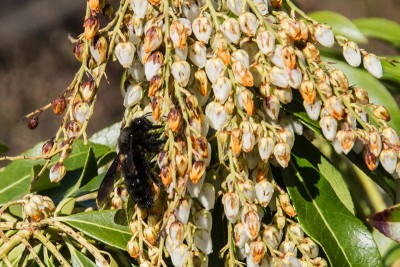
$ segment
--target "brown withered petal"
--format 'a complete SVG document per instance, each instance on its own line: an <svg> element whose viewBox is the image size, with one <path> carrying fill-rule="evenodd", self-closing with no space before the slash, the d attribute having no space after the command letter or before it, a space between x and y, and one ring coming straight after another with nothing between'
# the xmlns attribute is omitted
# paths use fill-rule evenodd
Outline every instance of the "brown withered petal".
<svg viewBox="0 0 400 267"><path fill-rule="evenodd" d="M96 34L99 28L100 24L98 17L95 15L91 15L90 17L86 19L83 26L84 26L84 32L83 34L86 40L92 40Z"/></svg>
<svg viewBox="0 0 400 267"><path fill-rule="evenodd" d="M79 42L75 44L73 50L73 54L74 52L75 57L78 61L82 62L83 57L84 53L84 43Z"/></svg>
<svg viewBox="0 0 400 267"><path fill-rule="evenodd" d="M52 102L53 112L57 115L61 115L64 111L67 105L65 98L63 96L59 96Z"/></svg>
<svg viewBox="0 0 400 267"><path fill-rule="evenodd" d="M172 175L170 169L168 165L164 166L163 166L160 171L160 175L162 182L166 188L171 184L172 180Z"/></svg>
<svg viewBox="0 0 400 267"><path fill-rule="evenodd" d="M203 174L204 174L206 167L203 161L195 161L193 165L191 170L190 171L190 177L191 181L195 184L199 181Z"/></svg>
<svg viewBox="0 0 400 267"><path fill-rule="evenodd" d="M149 87L148 96L154 96L156 92L160 89L163 84L164 79L160 75L156 75L152 77L149 83Z"/></svg>
<svg viewBox="0 0 400 267"><path fill-rule="evenodd" d="M28 123L28 127L31 131L32 130L36 129L39 123L39 119L38 116L34 116L33 118L29 119Z"/></svg>
<svg viewBox="0 0 400 267"><path fill-rule="evenodd" d="M242 149L242 130L239 128L237 128L231 131L230 140L230 146L234 155L237 156L239 155Z"/></svg>
<svg viewBox="0 0 400 267"><path fill-rule="evenodd" d="M51 139L43 144L42 149L42 155L46 155L52 150L54 143L53 137L52 139Z"/></svg>
<svg viewBox="0 0 400 267"><path fill-rule="evenodd" d="M168 115L168 124L171 130L174 132L178 131L179 127L181 123L182 117L181 112L178 110L180 109L172 108L171 109Z"/></svg>

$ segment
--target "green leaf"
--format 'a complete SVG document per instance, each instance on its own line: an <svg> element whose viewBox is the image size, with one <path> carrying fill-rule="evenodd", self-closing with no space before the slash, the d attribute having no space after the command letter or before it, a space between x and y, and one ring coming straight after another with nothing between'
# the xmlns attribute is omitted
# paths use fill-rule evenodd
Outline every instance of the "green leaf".
<svg viewBox="0 0 400 267"><path fill-rule="evenodd" d="M400 243L400 204L393 206L386 209L373 215L368 219L369 223L386 236Z"/></svg>
<svg viewBox="0 0 400 267"><path fill-rule="evenodd" d="M20 161L14 161L5 168L0 174L0 206L9 201L16 200L21 198L28 192L31 179L32 179L32 161L18 160Z"/></svg>
<svg viewBox="0 0 400 267"><path fill-rule="evenodd" d="M71 195L72 193L76 191L82 186L88 183L93 177L97 176L97 164L94 153L91 147L90 147L88 152L87 155L82 173L79 179L71 189L65 196L67 197Z"/></svg>
<svg viewBox="0 0 400 267"><path fill-rule="evenodd" d="M400 24L397 23L388 19L372 17L373 18L361 18L353 20L353 22L356 26L363 34L369 38L373 38L382 40L390 43L400 48Z"/></svg>
<svg viewBox="0 0 400 267"><path fill-rule="evenodd" d="M124 211L108 210L100 211L84 212L65 217L58 217L55 219L66 223L72 227L77 229L83 232L89 236L105 244L121 249L125 250L128 242L132 235L129 231L127 219Z"/></svg>
<svg viewBox="0 0 400 267"><path fill-rule="evenodd" d="M303 155L293 155L288 168L282 170L286 185L295 209L298 214L298 220L307 234L317 241L325 251L332 266L338 266L367 267L365 266L377 267L382 266L382 260L376 245L371 235L366 227L342 204L327 180L307 159L309 155L306 150L303 150Z"/></svg>
<svg viewBox="0 0 400 267"><path fill-rule="evenodd" d="M107 173L105 172L102 173L96 176L87 183L87 184L71 194L71 197L76 197L74 198L94 192L98 190L105 175Z"/></svg>
<svg viewBox="0 0 400 267"><path fill-rule="evenodd" d="M90 139L91 142L98 144L104 145L114 149L116 146L118 137L119 137L121 126L121 122L118 122L108 127L101 130L93 135Z"/></svg>
<svg viewBox="0 0 400 267"><path fill-rule="evenodd" d="M335 68L342 70L344 74L345 73L349 80L350 85L355 85L363 88L369 93L370 102L379 104L383 105L387 108L390 113L391 117L390 125L397 131L395 132L400 132L400 110L396 102L388 90L375 78L371 75L365 71L360 69L354 68L343 62L332 58L323 57L323 61L335 62Z"/></svg>
<svg viewBox="0 0 400 267"><path fill-rule="evenodd" d="M66 243L71 255L71 260L72 266L79 266L96 267L96 264L83 254L77 250L75 248L71 243L67 241Z"/></svg>
<svg viewBox="0 0 400 267"><path fill-rule="evenodd" d="M400 84L400 64L398 63L394 65L393 65L388 62L384 60L382 60L381 63L382 63L383 71L383 75L382 79L394 82L395 83ZM388 57L388 58L399 61L400 63L400 57L398 56L396 57ZM397 87L397 91L399 91L398 85Z"/></svg>
<svg viewBox="0 0 400 267"><path fill-rule="evenodd" d="M292 152L297 152L298 148L307 151L307 158L312 165L316 169L325 177L336 194L345 207L352 213L354 214L354 205L346 180L341 173L336 168L314 145L307 141L304 137L300 136L301 137L296 138L297 145L293 148L296 149Z"/></svg>
<svg viewBox="0 0 400 267"><path fill-rule="evenodd" d="M82 140L78 140L74 142L73 147L71 154L64 162L65 166L66 166L67 170L75 170L83 167L86 161L87 155L89 148L92 148L95 158L97 159L101 158L104 154L108 153L111 149L109 147L102 145L89 142L86 146L83 142Z"/></svg>
<svg viewBox="0 0 400 267"><path fill-rule="evenodd" d="M349 19L340 14L334 12L328 11L318 11L307 14L312 18L316 20L321 23L325 23L331 26L333 31L335 35L341 35L346 37L351 40L361 44L364 44L368 42L367 38L364 35Z"/></svg>

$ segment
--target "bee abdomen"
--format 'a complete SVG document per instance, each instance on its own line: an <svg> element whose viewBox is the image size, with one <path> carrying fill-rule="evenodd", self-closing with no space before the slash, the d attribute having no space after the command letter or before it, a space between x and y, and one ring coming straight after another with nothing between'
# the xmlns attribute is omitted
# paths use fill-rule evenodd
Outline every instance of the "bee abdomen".
<svg viewBox="0 0 400 267"><path fill-rule="evenodd" d="M154 198L150 183L149 182L146 178L141 179L135 178L128 179L124 180L131 198L133 202L138 204L139 208L144 209L148 209L153 207L154 203Z"/></svg>

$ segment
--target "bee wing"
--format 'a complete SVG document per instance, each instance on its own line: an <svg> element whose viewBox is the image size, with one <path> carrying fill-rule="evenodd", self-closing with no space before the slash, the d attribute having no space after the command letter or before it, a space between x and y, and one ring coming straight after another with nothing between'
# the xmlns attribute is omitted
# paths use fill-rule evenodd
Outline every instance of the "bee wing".
<svg viewBox="0 0 400 267"><path fill-rule="evenodd" d="M99 209L103 207L106 201L109 197L111 192L113 191L114 187L115 178L117 170L120 164L120 155L118 154L112 163L105 176L99 188L97 197L96 201Z"/></svg>

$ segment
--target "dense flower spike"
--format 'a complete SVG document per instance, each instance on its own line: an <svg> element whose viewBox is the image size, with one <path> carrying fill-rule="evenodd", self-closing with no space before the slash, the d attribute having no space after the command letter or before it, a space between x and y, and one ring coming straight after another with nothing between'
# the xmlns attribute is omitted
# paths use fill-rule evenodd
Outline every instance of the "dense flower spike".
<svg viewBox="0 0 400 267"><path fill-rule="evenodd" d="M341 36L335 36L330 26L316 22L294 7L292 1L276 0L196 0L178 1L156 0L123 0L111 23L101 29L98 16L105 13L107 2L88 0L88 13L84 23L84 32L74 44L74 54L82 64L82 71L70 87L49 105L58 116L64 114L62 127L57 136L43 145L42 154L46 159L60 152L60 158L50 169L49 177L51 182L59 182L67 174L64 160L68 158L74 140L83 135L86 141L87 122L91 119L100 81L105 72L105 66L110 59L117 60L124 69L120 88L124 95L124 126L139 117L147 118L151 125L147 138L157 145L142 148L158 155L145 158L149 163L146 170L133 170L143 175L150 173L145 189L154 197L154 205L146 209L135 208L129 228L133 236L127 245L128 254L141 266L208 266L208 254L219 252L213 247L212 224L227 223L227 244L218 254L226 259L226 266L309 266L326 266L326 261L318 257L320 251L317 243L307 237L295 217L296 213L287 193L274 178L274 168L285 168L289 166L297 135L307 134L310 127L331 142L337 153L347 154L353 151L359 153L370 170L375 170L380 163L389 174L400 175L399 147L400 139L394 130L387 125L390 115L384 106L371 103L365 89L350 85L345 74L320 56L319 46L330 47L336 44L343 49L343 56L349 65L356 67L361 65L376 78L383 77L381 58L358 47L356 43ZM45 199L32 198L24 208L26 216L35 221L48 216L55 208ZM127 208L127 190L130 184L118 183L111 194L109 206L116 209ZM223 220L216 222L212 214L217 207L223 210ZM36 112L29 120L29 127L34 129L38 123ZM126 156L128 165L137 160L135 151ZM35 202L46 202L50 207L45 208ZM302 112L293 112L292 106L296 106ZM88 81L82 80L86 71Z"/></svg>

